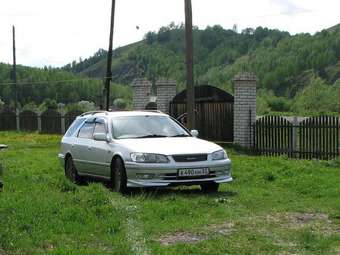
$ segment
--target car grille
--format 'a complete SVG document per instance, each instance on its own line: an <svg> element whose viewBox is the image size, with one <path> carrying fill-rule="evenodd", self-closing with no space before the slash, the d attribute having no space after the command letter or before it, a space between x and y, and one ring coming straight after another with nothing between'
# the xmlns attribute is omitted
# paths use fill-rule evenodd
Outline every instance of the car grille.
<svg viewBox="0 0 340 255"><path fill-rule="evenodd" d="M177 162L195 162L206 161L207 159L207 154L189 154L185 155L173 155L173 159Z"/></svg>

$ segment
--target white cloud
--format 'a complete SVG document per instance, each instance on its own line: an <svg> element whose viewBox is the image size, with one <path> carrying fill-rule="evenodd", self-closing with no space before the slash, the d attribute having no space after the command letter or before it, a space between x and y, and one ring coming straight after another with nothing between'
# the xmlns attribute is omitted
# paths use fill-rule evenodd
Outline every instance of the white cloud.
<svg viewBox="0 0 340 255"><path fill-rule="evenodd" d="M107 48L111 0L94 1L90 0L33 0L29 1L17 0L0 0L0 62L11 62L12 55L11 48L11 26L16 25L17 35L18 63L27 65L40 66L48 65L61 66L80 57L84 58L91 55L100 48ZM218 0L192 0L194 24L204 29L207 25L219 24L229 29L236 23L240 28L264 26L286 30L292 33L308 32L312 33L334 25L340 22L338 11L340 7L340 1L326 0L321 2L317 0L259 0L255 1L243 0L232 1ZM116 0L116 19L114 41L115 47L141 40L148 31L157 31L160 27L168 24L172 21L179 23L184 21L184 0ZM137 24L141 29L136 29Z"/></svg>
<svg viewBox="0 0 340 255"><path fill-rule="evenodd" d="M309 10L298 5L291 0L273 0L273 2L277 4L280 8L281 9L280 14L284 15L288 15L291 16L300 13L309 12Z"/></svg>

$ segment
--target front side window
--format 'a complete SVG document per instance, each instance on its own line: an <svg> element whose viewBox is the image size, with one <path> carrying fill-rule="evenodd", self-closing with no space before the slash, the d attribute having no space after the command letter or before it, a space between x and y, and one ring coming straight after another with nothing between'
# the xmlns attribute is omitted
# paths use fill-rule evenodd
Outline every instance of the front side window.
<svg viewBox="0 0 340 255"><path fill-rule="evenodd" d="M169 117L165 116L147 116L136 116L118 117L113 120L113 137L116 139L122 139L145 138L170 137L185 137L190 136L187 131Z"/></svg>
<svg viewBox="0 0 340 255"><path fill-rule="evenodd" d="M95 125L95 123L85 123L81 128L79 131L78 136L78 138L92 139L94 129Z"/></svg>
<svg viewBox="0 0 340 255"><path fill-rule="evenodd" d="M106 135L106 128L104 123L97 123L96 122L95 127L94 133L105 133Z"/></svg>

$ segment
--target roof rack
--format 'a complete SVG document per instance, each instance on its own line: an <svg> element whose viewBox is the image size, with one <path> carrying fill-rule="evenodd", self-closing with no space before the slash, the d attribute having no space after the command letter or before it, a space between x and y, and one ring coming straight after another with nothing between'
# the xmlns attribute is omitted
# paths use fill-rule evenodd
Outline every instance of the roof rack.
<svg viewBox="0 0 340 255"><path fill-rule="evenodd" d="M100 113L106 113L104 114L108 115L108 111L88 111L90 112L86 112L80 115L82 117L88 115L94 115Z"/></svg>
<svg viewBox="0 0 340 255"><path fill-rule="evenodd" d="M162 111L158 110L139 110L137 111L144 112L149 112L160 113L164 113Z"/></svg>

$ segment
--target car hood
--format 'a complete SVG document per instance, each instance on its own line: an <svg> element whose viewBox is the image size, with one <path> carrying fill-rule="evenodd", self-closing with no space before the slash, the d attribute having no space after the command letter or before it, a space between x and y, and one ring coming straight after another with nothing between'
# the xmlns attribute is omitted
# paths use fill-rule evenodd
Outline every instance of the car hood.
<svg viewBox="0 0 340 255"><path fill-rule="evenodd" d="M121 145L127 148L132 152L151 153L161 154L168 155L191 154L200 154L211 153L222 149L221 147L211 142L191 137L186 137L182 138L158 138L136 139L123 139L116 141Z"/></svg>

